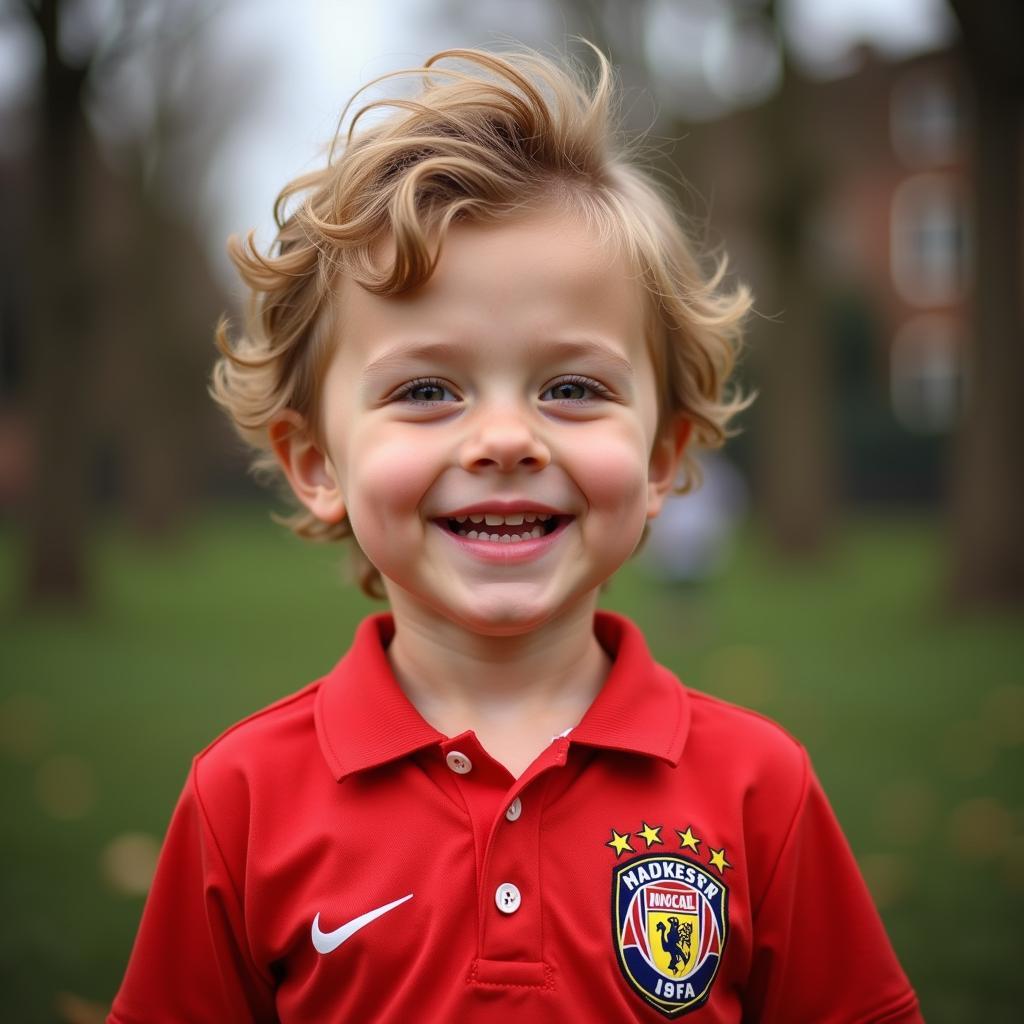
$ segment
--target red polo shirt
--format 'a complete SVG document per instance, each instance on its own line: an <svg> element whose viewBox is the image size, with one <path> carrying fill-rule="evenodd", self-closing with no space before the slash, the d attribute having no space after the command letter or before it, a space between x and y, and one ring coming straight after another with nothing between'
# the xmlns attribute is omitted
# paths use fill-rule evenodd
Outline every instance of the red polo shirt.
<svg viewBox="0 0 1024 1024"><path fill-rule="evenodd" d="M328 676L234 726L197 757L169 830L126 976L109 1020L118 1024L169 1022L441 1022L656 1021L688 1015L701 1022L920 1022L915 996L901 971L843 836L800 746L770 720L687 689L651 658L639 629L620 616L599 611L594 632L615 663L601 692L577 728L553 742L518 780L488 756L471 732L445 738L422 719L394 680L384 651L395 630L389 614L372 615L359 626L351 649Z"/></svg>

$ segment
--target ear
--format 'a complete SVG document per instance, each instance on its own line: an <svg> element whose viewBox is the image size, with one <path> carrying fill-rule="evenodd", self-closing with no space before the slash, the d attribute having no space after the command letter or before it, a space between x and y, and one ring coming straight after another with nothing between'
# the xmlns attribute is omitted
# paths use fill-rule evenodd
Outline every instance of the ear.
<svg viewBox="0 0 1024 1024"><path fill-rule="evenodd" d="M273 452L298 500L321 521L335 524L346 515L346 507L335 469L328 456L314 443L304 418L292 410L284 410L271 421L268 433Z"/></svg>
<svg viewBox="0 0 1024 1024"><path fill-rule="evenodd" d="M658 515L675 482L681 460L691 436L693 422L680 414L673 418L662 430L652 449L648 477L648 501L647 516L650 520Z"/></svg>

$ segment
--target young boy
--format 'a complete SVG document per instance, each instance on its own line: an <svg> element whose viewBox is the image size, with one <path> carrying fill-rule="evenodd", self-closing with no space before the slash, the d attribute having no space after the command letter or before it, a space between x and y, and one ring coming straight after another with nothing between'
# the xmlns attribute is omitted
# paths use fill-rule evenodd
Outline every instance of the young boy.
<svg viewBox="0 0 1024 1024"><path fill-rule="evenodd" d="M343 151L282 193L275 254L235 243L232 254L255 299L246 336L232 344L221 327L213 392L246 438L284 475L303 509L292 525L304 537L351 538L366 591L386 594L392 611L363 621L348 652L327 676L235 726L198 756L172 822L112 1022L341 1021L427 1022L644 1021L903 1022L920 1020L916 1003L802 747L767 719L686 689L650 656L638 627L596 607L599 589L632 554L689 460L688 444L717 447L741 401L723 398L749 296L722 290L724 267L707 280L663 197L612 145L610 68L604 57L593 88L539 55L451 51L428 60L420 94L363 108L391 108L369 126L356 115ZM302 193L304 201L286 217L284 202Z"/></svg>

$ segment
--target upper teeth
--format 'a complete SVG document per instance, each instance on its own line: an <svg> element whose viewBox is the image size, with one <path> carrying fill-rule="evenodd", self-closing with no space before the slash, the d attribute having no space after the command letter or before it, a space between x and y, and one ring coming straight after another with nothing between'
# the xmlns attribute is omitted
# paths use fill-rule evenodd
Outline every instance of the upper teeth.
<svg viewBox="0 0 1024 1024"><path fill-rule="evenodd" d="M490 513L465 515L454 517L457 522L463 523L468 520L474 523L485 523L489 526L506 525L521 526L524 522L531 523L538 521L545 522L552 518L551 514L530 512L518 512L504 515Z"/></svg>

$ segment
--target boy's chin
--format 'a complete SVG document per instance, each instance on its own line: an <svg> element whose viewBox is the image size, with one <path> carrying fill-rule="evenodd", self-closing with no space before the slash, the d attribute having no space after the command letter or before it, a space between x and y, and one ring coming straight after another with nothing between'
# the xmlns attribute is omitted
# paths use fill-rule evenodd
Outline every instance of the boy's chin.
<svg viewBox="0 0 1024 1024"><path fill-rule="evenodd" d="M503 614L486 615L474 614L470 616L449 617L453 623L476 635L490 637L512 637L529 635L545 625L557 615L524 610L520 612L507 612Z"/></svg>
<svg viewBox="0 0 1024 1024"><path fill-rule="evenodd" d="M486 600L469 607L440 606L437 610L454 624L479 635L496 637L524 635L533 632L557 616L561 609L552 607L543 601L516 600L503 602Z"/></svg>
<svg viewBox="0 0 1024 1024"><path fill-rule="evenodd" d="M495 593L485 593L489 588L483 587L480 591L465 595L464 600L440 601L435 596L424 599L405 593L400 596L389 589L392 609L400 618L403 613L417 614L412 608L419 605L419 614L426 612L433 617L442 618L465 631L488 637L509 637L529 634L553 621L578 609L581 602L596 604L598 589L575 595L570 599L553 600L551 595L514 593L511 588L495 587Z"/></svg>

